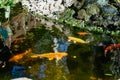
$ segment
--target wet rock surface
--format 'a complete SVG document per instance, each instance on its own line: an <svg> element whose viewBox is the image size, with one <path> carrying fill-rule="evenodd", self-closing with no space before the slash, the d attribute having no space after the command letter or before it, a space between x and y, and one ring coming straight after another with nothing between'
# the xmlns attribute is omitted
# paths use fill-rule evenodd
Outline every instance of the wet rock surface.
<svg viewBox="0 0 120 80"><path fill-rule="evenodd" d="M77 19L84 20L86 25L92 26L96 26L106 28L110 30L112 30L114 27L114 30L119 29L120 22L119 18L120 20L120 14L119 16L120 12L120 9L118 5L120 5L120 4L119 0L111 0L113 1L107 0L80 0L82 1L78 1L73 4L75 9L78 9L74 11L76 12L75 13L77 14ZM80 5L78 4L82 3L84 4L80 7L79 7ZM112 28L112 29L109 28L113 27Z"/></svg>

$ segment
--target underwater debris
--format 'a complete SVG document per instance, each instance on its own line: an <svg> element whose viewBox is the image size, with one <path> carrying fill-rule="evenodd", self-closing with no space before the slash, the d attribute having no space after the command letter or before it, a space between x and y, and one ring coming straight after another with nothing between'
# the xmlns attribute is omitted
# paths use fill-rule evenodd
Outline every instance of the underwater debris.
<svg viewBox="0 0 120 80"><path fill-rule="evenodd" d="M114 76L111 74L107 73L104 75L109 76Z"/></svg>

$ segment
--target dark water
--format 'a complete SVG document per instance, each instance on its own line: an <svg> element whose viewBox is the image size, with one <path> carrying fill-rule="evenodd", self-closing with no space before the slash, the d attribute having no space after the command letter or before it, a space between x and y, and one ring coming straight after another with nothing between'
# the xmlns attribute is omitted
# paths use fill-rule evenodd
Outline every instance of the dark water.
<svg viewBox="0 0 120 80"><path fill-rule="evenodd" d="M30 59L26 58L20 61L19 64L26 68L24 70L16 71L16 74L12 74L13 67L20 67L20 65L10 64L12 65L9 70L6 71L6 70L2 72L1 70L0 74L0 78L2 78L2 80L8 80L12 78L20 77L19 73L20 74L23 73L25 70L24 76L25 76L34 80L93 80L93 79L90 79L93 75L94 76L98 78L105 78L101 80L115 80L111 78L113 77L111 76L105 76L105 74L111 74L109 67L111 63L112 62L105 62L106 59L102 56L103 52L101 48L100 50L100 47L93 47L94 45L99 43L101 40L105 40L108 39L100 35L95 35L83 36L77 35L74 31L74 36L90 42L91 43L84 44L80 43L68 42L67 38L65 36L61 35L62 33L54 31L54 32L49 31L42 27L41 27L37 29L33 29L27 33L27 40L24 41L17 45L19 47L15 47L16 45L12 47L12 51L14 54L20 52L24 51L30 48L31 48L33 53L37 53L41 54L44 53L53 52L56 50L52 49L55 47L53 39L56 38L59 40L61 40L61 48L57 49L59 51L68 53L68 56L61 59L60 61L52 60L51 61L45 58ZM68 45L64 45L65 41ZM94 79L94 80L99 80L101 79ZM96 57L96 53L98 54ZM63 39L63 43L62 41ZM23 76L22 74L21 76ZM5 74L2 74L3 73ZM19 75L16 75L17 74Z"/></svg>

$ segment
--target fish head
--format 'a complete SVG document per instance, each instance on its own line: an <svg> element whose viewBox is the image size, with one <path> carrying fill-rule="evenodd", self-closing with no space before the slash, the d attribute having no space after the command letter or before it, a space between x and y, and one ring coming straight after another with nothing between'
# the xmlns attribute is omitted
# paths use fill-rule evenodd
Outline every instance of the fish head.
<svg viewBox="0 0 120 80"><path fill-rule="evenodd" d="M17 62L23 58L24 56L28 55L33 51L30 49L26 50L25 52L17 54L18 55L15 55L9 59L9 62Z"/></svg>

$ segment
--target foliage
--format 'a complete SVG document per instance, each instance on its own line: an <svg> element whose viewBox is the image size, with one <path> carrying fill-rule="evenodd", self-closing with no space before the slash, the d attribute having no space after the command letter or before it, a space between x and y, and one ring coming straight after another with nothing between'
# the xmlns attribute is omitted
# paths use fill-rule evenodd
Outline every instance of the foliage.
<svg viewBox="0 0 120 80"><path fill-rule="evenodd" d="M7 20L5 17L5 13L7 5L8 6L10 6L10 20L15 16L22 12L23 12L22 4L20 3L12 4L12 2L8 2L9 3L5 3L7 4L3 6L0 6L0 22L6 22ZM11 5L9 4L11 3Z"/></svg>
<svg viewBox="0 0 120 80"><path fill-rule="evenodd" d="M68 25L73 27L77 27L82 31L87 31L98 34L107 34L112 36L119 37L120 33L120 31L119 30L113 31L105 30L101 27L97 26L91 26L93 27L85 25L84 21L80 22L79 20L73 18L74 11L69 9L67 10L66 11L62 16L64 16L59 19L55 21L64 25Z"/></svg>
<svg viewBox="0 0 120 80"><path fill-rule="evenodd" d="M0 8L0 21L5 21L5 17L3 17L5 14L5 9L4 8Z"/></svg>
<svg viewBox="0 0 120 80"><path fill-rule="evenodd" d="M10 18L11 19L15 16L23 12L22 4L20 3L16 3L15 5L11 7Z"/></svg>
<svg viewBox="0 0 120 80"><path fill-rule="evenodd" d="M80 21L74 18L73 17L74 13L75 15L75 11L71 9L67 8L65 12L60 15L62 16L58 19L52 19L45 16L37 15L36 16L40 18L42 18L48 21L52 21L51 20L56 23L60 24L67 25L74 27L78 27L81 31L85 30L83 31L88 31L93 33L102 34L109 34L109 35L118 37L120 35L120 31L119 30L113 31L105 30L102 28L98 26L93 26L91 27L84 24L84 21L80 22ZM22 7L21 3L16 3L15 7L14 5L13 7L14 3L13 0L6 1L2 0L1 4L2 6L1 7L4 5L5 6L9 5L12 6L11 9L11 13L10 17L11 15L10 19L11 18L20 13L23 11L23 7ZM5 11L4 7L3 9L0 9L0 11L1 17L0 15L1 21L3 21L6 19L3 17Z"/></svg>
<svg viewBox="0 0 120 80"><path fill-rule="evenodd" d="M14 4L14 0L1 0L0 3L0 8L5 8L5 6L13 6Z"/></svg>
<svg viewBox="0 0 120 80"><path fill-rule="evenodd" d="M89 26L85 25L85 22L84 21L80 22L80 21L74 18L73 19L74 12L75 14L74 10L70 9L67 9L62 15L61 13L61 17L57 20L58 19L52 19L45 16L39 16L42 18L46 20L51 21L51 20L56 23L66 25L73 27L77 27L78 28L82 31L86 31L96 34L105 34L116 37L119 37L120 33L120 31L119 30L113 31L112 31L105 29L101 28L103 27L95 26Z"/></svg>

